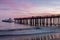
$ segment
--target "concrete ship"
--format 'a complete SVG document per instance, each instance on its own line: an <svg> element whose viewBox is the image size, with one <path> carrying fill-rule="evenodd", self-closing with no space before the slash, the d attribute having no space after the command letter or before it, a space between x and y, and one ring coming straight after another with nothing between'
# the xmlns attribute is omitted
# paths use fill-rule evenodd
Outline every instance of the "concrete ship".
<svg viewBox="0 0 60 40"><path fill-rule="evenodd" d="M10 18L8 19L2 20L2 22L12 22L14 21Z"/></svg>

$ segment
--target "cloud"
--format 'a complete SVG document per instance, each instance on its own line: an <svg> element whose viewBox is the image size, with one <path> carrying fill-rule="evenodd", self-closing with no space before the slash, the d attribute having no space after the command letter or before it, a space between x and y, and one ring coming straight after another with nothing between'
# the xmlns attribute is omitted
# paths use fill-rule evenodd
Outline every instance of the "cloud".
<svg viewBox="0 0 60 40"><path fill-rule="evenodd" d="M1 13L3 17L4 15L8 17L9 16L10 17L11 16L15 17L16 16L17 17L30 16L42 15L42 13L50 13L48 12L52 13L56 13L54 12L59 13L60 8L59 10L60 4L59 6L60 2L59 4L60 1L58 0L0 0L0 15ZM55 5L56 3L57 5L58 6ZM8 14L8 15L7 16L7 14Z"/></svg>

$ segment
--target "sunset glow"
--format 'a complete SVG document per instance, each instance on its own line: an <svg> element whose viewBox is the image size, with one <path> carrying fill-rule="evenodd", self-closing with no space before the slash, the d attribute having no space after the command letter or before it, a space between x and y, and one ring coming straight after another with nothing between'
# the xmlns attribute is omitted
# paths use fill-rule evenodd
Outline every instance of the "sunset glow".
<svg viewBox="0 0 60 40"><path fill-rule="evenodd" d="M14 17L12 18L17 17L21 17L34 16L41 16L42 14L42 16L52 14L60 14L60 0L0 0L0 16L3 17ZM45 15L43 15L43 14L44 14Z"/></svg>

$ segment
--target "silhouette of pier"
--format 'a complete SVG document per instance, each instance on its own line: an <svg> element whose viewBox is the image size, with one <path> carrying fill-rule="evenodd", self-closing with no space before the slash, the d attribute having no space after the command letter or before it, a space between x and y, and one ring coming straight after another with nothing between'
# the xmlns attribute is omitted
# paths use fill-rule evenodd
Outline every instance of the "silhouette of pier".
<svg viewBox="0 0 60 40"><path fill-rule="evenodd" d="M15 22L16 23L28 25L35 26L59 26L60 24L60 15L52 15L48 16L40 16L32 17L20 18L14 18Z"/></svg>

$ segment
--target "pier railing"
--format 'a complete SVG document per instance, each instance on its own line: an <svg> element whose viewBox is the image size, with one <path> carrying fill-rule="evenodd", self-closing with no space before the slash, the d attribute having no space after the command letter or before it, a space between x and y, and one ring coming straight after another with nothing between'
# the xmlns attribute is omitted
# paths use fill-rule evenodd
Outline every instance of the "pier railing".
<svg viewBox="0 0 60 40"><path fill-rule="evenodd" d="M15 22L16 23L29 25L34 26L59 26L60 24L60 15L53 15L49 16L39 16L33 17L21 18L14 18Z"/></svg>

